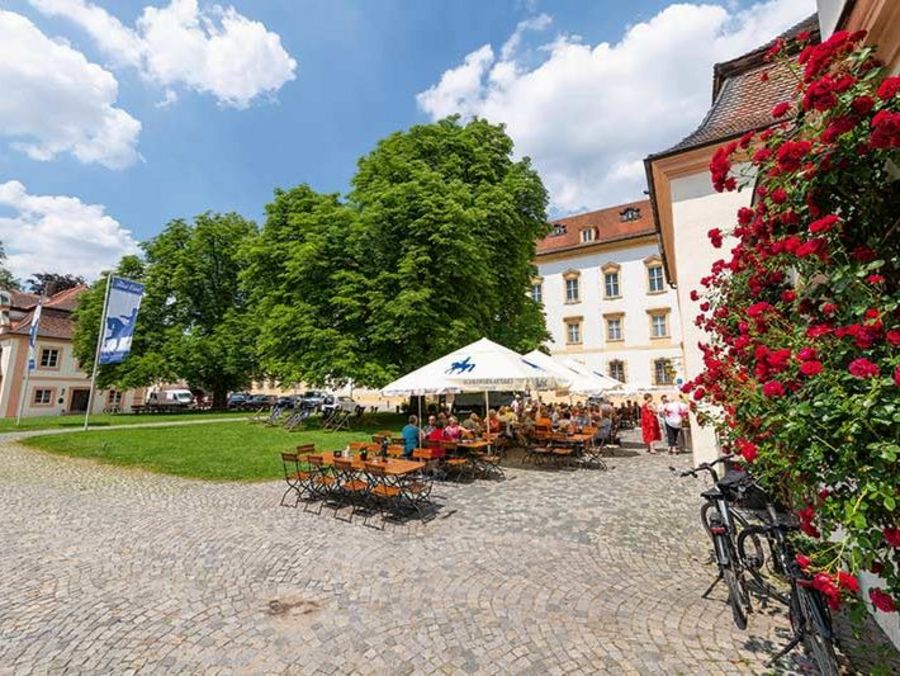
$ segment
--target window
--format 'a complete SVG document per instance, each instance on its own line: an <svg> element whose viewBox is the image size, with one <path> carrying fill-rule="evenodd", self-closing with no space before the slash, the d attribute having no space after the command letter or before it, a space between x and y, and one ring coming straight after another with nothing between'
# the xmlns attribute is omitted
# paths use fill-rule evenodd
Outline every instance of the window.
<svg viewBox="0 0 900 676"><path fill-rule="evenodd" d="M567 230L566 224L558 223L553 225L552 230L552 236L560 236L566 234Z"/></svg>
<svg viewBox="0 0 900 676"><path fill-rule="evenodd" d="M605 297L608 298L617 298L620 296L619 271L612 271L604 273Z"/></svg>
<svg viewBox="0 0 900 676"><path fill-rule="evenodd" d="M41 351L40 366L43 368L57 368L59 359L59 349L45 348Z"/></svg>
<svg viewBox="0 0 900 676"><path fill-rule="evenodd" d="M610 341L619 341L623 340L623 323L621 315L614 317L606 317L607 331L607 339Z"/></svg>
<svg viewBox="0 0 900 676"><path fill-rule="evenodd" d="M586 228L581 230L581 243L587 243L595 240L595 232L593 228Z"/></svg>
<svg viewBox="0 0 900 676"><path fill-rule="evenodd" d="M620 212L620 221L625 222L632 221L640 219L640 209L635 207L628 207Z"/></svg>
<svg viewBox="0 0 900 676"><path fill-rule="evenodd" d="M609 362L608 367L608 375L612 378L624 383L626 381L625 374L625 365L623 361L619 360L614 360Z"/></svg>
<svg viewBox="0 0 900 676"><path fill-rule="evenodd" d="M115 390L109 390L107 397L107 404L110 406L115 406L120 405L122 398L122 392Z"/></svg>
<svg viewBox="0 0 900 676"><path fill-rule="evenodd" d="M33 405L50 405L52 398L52 390L48 389L35 389L34 394Z"/></svg>
<svg viewBox="0 0 900 676"><path fill-rule="evenodd" d="M566 319L566 340L567 344L581 344L582 341L581 336L581 319Z"/></svg>
<svg viewBox="0 0 900 676"><path fill-rule="evenodd" d="M579 281L577 277L570 277L565 280L566 288L566 303L574 303L579 302Z"/></svg>
<svg viewBox="0 0 900 676"><path fill-rule="evenodd" d="M669 336L668 325L668 312L654 312L650 314L651 328L651 338L665 338Z"/></svg>
<svg viewBox="0 0 900 676"><path fill-rule="evenodd" d="M670 360L665 358L653 360L654 385L672 385L674 382L674 372L672 368Z"/></svg>
<svg viewBox="0 0 900 676"><path fill-rule="evenodd" d="M531 296L535 303L542 304L542 285L539 283L533 283L531 289Z"/></svg>
<svg viewBox="0 0 900 676"><path fill-rule="evenodd" d="M661 265L656 265L648 267L648 287L650 293L659 293L664 291L664 284L663 269Z"/></svg>

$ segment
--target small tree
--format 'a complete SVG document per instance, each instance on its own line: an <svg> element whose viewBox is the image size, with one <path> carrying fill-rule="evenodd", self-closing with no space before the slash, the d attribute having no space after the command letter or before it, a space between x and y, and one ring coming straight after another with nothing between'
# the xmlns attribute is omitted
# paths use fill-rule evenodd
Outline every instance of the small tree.
<svg viewBox="0 0 900 676"><path fill-rule="evenodd" d="M695 321L712 335L704 350L705 371L685 387L697 401L716 404L705 411L707 421L715 425L725 447L740 453L762 480L795 508L806 536L805 555L797 559L813 576L814 585L836 606L842 591L859 592L856 573L868 569L886 578L887 589L870 589L870 600L880 611L893 612L900 594L900 523L897 510L900 491L900 228L896 165L900 143L900 77L885 78L871 48L861 46L862 34L836 33L820 45L809 44L809 35L799 35L796 46L778 42L769 56L782 62L798 83L796 98L778 104L771 114L784 122L759 134L750 134L717 150L711 165L713 183L719 191L751 186L756 177L753 208L741 208L731 233L737 241L729 256L715 263L704 283L702 313ZM714 246L722 247L726 232L716 227L708 233ZM794 46L802 50L795 60L788 55ZM751 169L743 177L735 161Z"/></svg>
<svg viewBox="0 0 900 676"><path fill-rule="evenodd" d="M98 381L102 387L114 383L122 387L144 386L162 380L184 379L192 386L212 392L214 407L225 407L228 391L248 385L255 370L255 327L248 315L246 298L238 282L240 263L237 252L242 243L257 231L254 224L238 215L205 213L197 217L192 225L181 219L174 220L156 237L142 244L146 258L125 257L115 272L145 284L145 293L129 357L122 364L101 367ZM105 277L79 298L75 339L76 356L83 368L93 362L105 286Z"/></svg>
<svg viewBox="0 0 900 676"><path fill-rule="evenodd" d="M34 294L50 296L86 283L84 277L78 275L46 272L41 273L36 273L26 281L29 291Z"/></svg>
<svg viewBox="0 0 900 676"><path fill-rule="evenodd" d="M10 270L6 268L5 264L7 259L7 254L1 241L0 243L0 289L4 289L13 291L17 291L21 289L20 282L13 275Z"/></svg>

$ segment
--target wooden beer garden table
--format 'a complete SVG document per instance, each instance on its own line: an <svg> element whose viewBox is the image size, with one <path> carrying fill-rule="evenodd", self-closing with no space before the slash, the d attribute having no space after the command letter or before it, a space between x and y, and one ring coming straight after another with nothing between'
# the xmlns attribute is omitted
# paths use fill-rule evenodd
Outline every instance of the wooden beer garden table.
<svg viewBox="0 0 900 676"><path fill-rule="evenodd" d="M423 462L388 457L384 462L380 457L371 457L365 462L357 455L353 455L351 458L353 469L359 471L365 471L367 463L372 464L376 464L384 468L385 475L396 476L401 476L417 472L425 468L426 464ZM322 456L324 466L333 466L335 458L333 453L324 453L320 455ZM348 459L344 456L338 456L340 459Z"/></svg>

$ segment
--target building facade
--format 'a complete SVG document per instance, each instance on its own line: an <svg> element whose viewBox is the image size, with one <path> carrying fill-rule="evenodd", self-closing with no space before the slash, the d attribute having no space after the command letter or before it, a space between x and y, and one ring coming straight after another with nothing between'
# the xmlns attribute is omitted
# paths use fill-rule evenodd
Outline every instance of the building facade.
<svg viewBox="0 0 900 676"><path fill-rule="evenodd" d="M568 217L552 222L552 233L538 244L536 261L538 275L533 279L532 296L544 306L547 328L552 338L547 346L553 355L572 358L627 385L626 391L674 389L683 377L680 317L675 294L666 282L649 201L644 200Z"/></svg>
<svg viewBox="0 0 900 676"><path fill-rule="evenodd" d="M40 298L34 294L0 290L0 417L16 418L23 396L22 417L85 413L87 408L90 382L90 374L80 369L74 354L72 339L74 329L72 315L79 295L85 287L76 287L44 299L35 352L36 367L29 377L26 392L25 383L28 355L28 336L33 315ZM121 392L114 390L97 390L91 412L98 413L110 409L128 410L132 404L143 402L144 390Z"/></svg>

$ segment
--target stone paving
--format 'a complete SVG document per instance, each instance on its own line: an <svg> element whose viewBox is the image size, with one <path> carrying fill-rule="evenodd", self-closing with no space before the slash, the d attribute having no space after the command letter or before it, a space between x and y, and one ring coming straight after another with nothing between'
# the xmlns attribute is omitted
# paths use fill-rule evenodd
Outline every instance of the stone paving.
<svg viewBox="0 0 900 676"><path fill-rule="evenodd" d="M667 465L688 466L689 457L625 457L612 460L610 471L548 472L513 468L507 481L436 486L444 507L439 517L425 524L387 524L384 531L335 519L327 509L321 514L279 507L280 483L216 484L185 480L48 455L0 441L0 672L183 672L304 673L729 674L762 672L772 648L785 642L786 617L772 611L754 615L747 633L734 628L720 588L706 601L699 597L714 575L697 518L700 482L672 480ZM803 670L792 658L784 668Z"/></svg>

